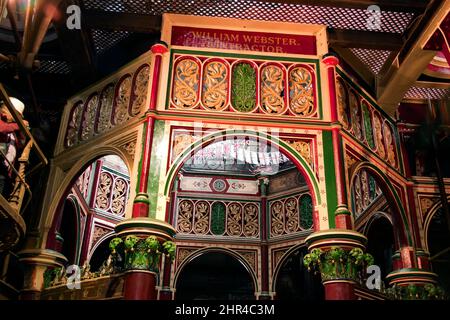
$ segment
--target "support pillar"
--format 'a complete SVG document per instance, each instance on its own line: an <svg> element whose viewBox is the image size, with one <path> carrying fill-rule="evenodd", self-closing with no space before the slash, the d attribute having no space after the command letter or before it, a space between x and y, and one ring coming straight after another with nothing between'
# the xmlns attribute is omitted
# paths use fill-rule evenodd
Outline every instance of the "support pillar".
<svg viewBox="0 0 450 320"><path fill-rule="evenodd" d="M261 233L261 241L262 239L261 248L261 292L258 298L260 300L271 300L272 298L271 291L269 287L269 270L268 249L267 222L267 190L269 182L269 178L264 178L259 180L259 184L261 196L261 226L262 224Z"/></svg>
<svg viewBox="0 0 450 320"><path fill-rule="evenodd" d="M331 229L315 232L306 238L306 242L310 253L305 256L304 261L310 271L315 271L320 272L323 285L325 289L325 300L355 300L354 286L359 282L358 276L360 272L364 272L367 265L373 264L373 258L368 254L364 254L367 238L363 235L355 231L340 229Z"/></svg>
<svg viewBox="0 0 450 320"><path fill-rule="evenodd" d="M342 139L340 134L341 126L339 122L338 113L336 88L335 69L339 63L339 59L333 55L328 55L324 57L322 62L327 66L328 86L329 91L332 129L332 135L334 158L334 164L336 179L337 200L338 204L335 213L335 222L336 228L351 230L353 229L353 221L351 213L348 208L347 197L344 177L345 167L343 162Z"/></svg>
<svg viewBox="0 0 450 320"><path fill-rule="evenodd" d="M26 249L18 253L20 263L22 263L24 267L24 284L19 297L20 300L39 300L41 292L44 288L44 274L48 267L49 268L63 267L67 263L67 259L61 254L55 251L47 249Z"/></svg>
<svg viewBox="0 0 450 320"><path fill-rule="evenodd" d="M153 142L153 135L161 65L162 55L168 51L167 47L161 44L155 44L151 49L153 56L152 65L153 69L149 107L144 125L144 138L140 171L138 175L138 188L132 210L132 218L117 224L115 230L119 237L111 241L110 247L114 252L120 248L123 252L126 272L124 282L124 300L157 300L157 274L159 270L161 253L169 255L173 258L175 251L175 246L172 242L175 230L171 225L161 220L150 218L149 205L148 182L150 171L151 153Z"/></svg>

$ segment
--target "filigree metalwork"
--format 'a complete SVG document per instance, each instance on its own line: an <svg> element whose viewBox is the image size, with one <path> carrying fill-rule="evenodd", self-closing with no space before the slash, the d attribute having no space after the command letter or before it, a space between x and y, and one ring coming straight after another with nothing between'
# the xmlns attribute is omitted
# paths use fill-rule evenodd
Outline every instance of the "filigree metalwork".
<svg viewBox="0 0 450 320"><path fill-rule="evenodd" d="M397 164L396 160L395 145L392 134L392 130L390 126L386 121L383 126L383 129L386 147L387 156L387 160L389 164L395 167Z"/></svg>
<svg viewBox="0 0 450 320"><path fill-rule="evenodd" d="M312 164L312 160L310 143L304 141L294 140L293 140L288 142L291 147L295 150L310 164Z"/></svg>
<svg viewBox="0 0 450 320"><path fill-rule="evenodd" d="M116 178L114 182L114 185L112 191L111 212L116 215L123 215L125 212L126 203L128 190L128 185L127 181L121 178Z"/></svg>
<svg viewBox="0 0 450 320"><path fill-rule="evenodd" d="M259 232L259 225L258 221L259 213L258 207L254 204L248 204L244 205L244 221L243 232L244 236L249 237L254 237L258 236Z"/></svg>
<svg viewBox="0 0 450 320"><path fill-rule="evenodd" d="M366 141L368 145L371 149L375 149L375 144L373 134L373 129L371 113L368 106L364 101L362 104L362 111L364 127Z"/></svg>
<svg viewBox="0 0 450 320"><path fill-rule="evenodd" d="M193 107L196 103L198 99L199 83L199 78L200 70L198 65L195 60L189 59L183 59L177 63L175 70L174 82L173 89L173 101L177 107L182 108L189 108Z"/></svg>
<svg viewBox="0 0 450 320"><path fill-rule="evenodd" d="M304 194L306 195L301 196L299 200L300 214L300 225L301 229L306 230L310 230L313 226L313 205L311 196L308 194Z"/></svg>
<svg viewBox="0 0 450 320"><path fill-rule="evenodd" d="M100 174L99 183L97 188L96 203L96 207L102 210L106 210L109 208L110 202L110 197L112 190L112 184L113 180L111 175L109 173L103 172Z"/></svg>
<svg viewBox="0 0 450 320"><path fill-rule="evenodd" d="M349 129L350 123L349 124L348 111L348 94L347 89L344 83L340 80L339 79L336 83L337 89L337 104L338 114L339 120L342 125L344 129Z"/></svg>
<svg viewBox="0 0 450 320"><path fill-rule="evenodd" d="M360 106L358 98L355 94L355 93L351 91L349 95L349 102L350 106L351 114L352 129L354 134L357 139L362 139L362 123Z"/></svg>
<svg viewBox="0 0 450 320"><path fill-rule="evenodd" d="M268 113L272 113L279 114L283 112L285 108L284 93L284 75L283 70L279 67L274 65L270 65L262 68L261 75L261 106L264 111Z"/></svg>
<svg viewBox="0 0 450 320"><path fill-rule="evenodd" d="M99 100L98 94L95 94L88 100L87 105L85 110L81 127L81 140L87 140L93 136L94 134L94 128Z"/></svg>
<svg viewBox="0 0 450 320"><path fill-rule="evenodd" d="M271 235L274 236L278 236L284 234L284 207L282 202L281 201L277 201L271 204Z"/></svg>
<svg viewBox="0 0 450 320"><path fill-rule="evenodd" d="M114 116L113 123L116 125L120 124L128 120L128 110L130 102L132 79L130 75L124 77L120 83L119 81L117 92L115 99Z"/></svg>
<svg viewBox="0 0 450 320"><path fill-rule="evenodd" d="M143 66L145 67L141 67L134 77L135 77L133 88L133 99L130 112L130 116L135 116L139 114L144 107L147 100L147 96L148 88L150 73L150 66L148 65Z"/></svg>
<svg viewBox="0 0 450 320"><path fill-rule="evenodd" d="M72 112L70 120L68 126L66 138L66 145L67 147L71 147L76 144L78 143L78 132L80 125L83 112L83 102L80 101L75 104L72 110Z"/></svg>
<svg viewBox="0 0 450 320"><path fill-rule="evenodd" d="M285 228L286 233L293 233L299 230L299 213L297 203L297 199L293 198L288 198L285 202L285 213L286 219Z"/></svg>
<svg viewBox="0 0 450 320"><path fill-rule="evenodd" d="M211 110L219 111L226 107L228 87L228 70L226 66L223 62L218 61L214 61L206 64L204 68L203 86L202 101L204 107Z"/></svg>
<svg viewBox="0 0 450 320"><path fill-rule="evenodd" d="M194 233L199 234L207 234L209 230L209 229L210 207L207 201L200 201L195 204L194 223Z"/></svg>
<svg viewBox="0 0 450 320"><path fill-rule="evenodd" d="M381 123L379 116L375 115L373 121L374 119L374 127L373 129L374 133L374 137L376 148L378 150L376 150L380 157L384 159L386 155L383 140L382 130Z"/></svg>
<svg viewBox="0 0 450 320"><path fill-rule="evenodd" d="M228 235L233 236L237 236L241 235L242 231L242 208L240 204L238 203L230 203L227 209L227 231Z"/></svg>
<svg viewBox="0 0 450 320"><path fill-rule="evenodd" d="M256 104L256 73L254 68L248 63L239 63L233 68L232 81L232 104L235 109L240 112L247 112L251 111L255 108Z"/></svg>
<svg viewBox="0 0 450 320"><path fill-rule="evenodd" d="M96 132L101 133L106 131L110 127L111 123L111 115L114 98L114 84L108 84L103 90L101 94L100 100L99 111L97 126Z"/></svg>
<svg viewBox="0 0 450 320"><path fill-rule="evenodd" d="M305 116L312 116L315 110L313 88L312 73L305 68L301 67L296 67L289 72L289 106L291 111L296 115Z"/></svg>
<svg viewBox="0 0 450 320"><path fill-rule="evenodd" d="M193 209L194 207L192 202L188 200L182 200L184 201L180 201L178 208L177 221L177 230L181 233L190 233L192 230L193 225L192 221L193 217Z"/></svg>

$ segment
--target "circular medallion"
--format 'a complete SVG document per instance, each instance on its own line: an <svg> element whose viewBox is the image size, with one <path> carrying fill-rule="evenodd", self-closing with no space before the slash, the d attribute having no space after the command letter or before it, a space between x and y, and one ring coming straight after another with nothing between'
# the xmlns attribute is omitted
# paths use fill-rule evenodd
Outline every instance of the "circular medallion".
<svg viewBox="0 0 450 320"><path fill-rule="evenodd" d="M218 179L213 182L213 189L218 192L221 192L225 190L226 186L226 182L222 179Z"/></svg>

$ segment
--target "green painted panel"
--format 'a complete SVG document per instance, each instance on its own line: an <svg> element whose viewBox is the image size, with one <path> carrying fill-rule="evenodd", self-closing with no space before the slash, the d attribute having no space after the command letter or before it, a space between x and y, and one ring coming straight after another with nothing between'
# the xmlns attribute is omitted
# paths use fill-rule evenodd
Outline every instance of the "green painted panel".
<svg viewBox="0 0 450 320"><path fill-rule="evenodd" d="M337 207L337 195L336 176L335 172L334 163L335 150L333 150L332 133L331 131L323 131L323 140L325 168L326 191L327 195L327 204L329 224L331 228L335 228L334 213Z"/></svg>
<svg viewBox="0 0 450 320"><path fill-rule="evenodd" d="M256 105L256 73L253 67L248 63L239 63L233 68L232 79L232 104L235 109L241 112L248 112L254 109Z"/></svg>
<svg viewBox="0 0 450 320"><path fill-rule="evenodd" d="M211 220L211 232L215 235L222 235L225 231L225 214L226 210L224 204L220 202L215 202L212 207Z"/></svg>
<svg viewBox="0 0 450 320"><path fill-rule="evenodd" d="M155 218L159 191L159 185L161 162L161 156L157 151L162 149L159 147L164 140L164 128L165 122L161 120L156 120L154 124L153 137L153 141L151 153L151 161L149 173L148 183L148 187L147 191L149 195L150 204L149 213L149 217Z"/></svg>

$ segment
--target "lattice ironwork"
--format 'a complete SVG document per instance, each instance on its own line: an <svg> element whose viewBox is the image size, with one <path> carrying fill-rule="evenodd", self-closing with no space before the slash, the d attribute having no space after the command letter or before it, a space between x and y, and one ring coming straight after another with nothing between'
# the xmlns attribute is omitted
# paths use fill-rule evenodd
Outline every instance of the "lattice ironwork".
<svg viewBox="0 0 450 320"><path fill-rule="evenodd" d="M371 26L368 22L371 13L364 9L341 8L293 4L286 4L245 0L193 0L189 1L179 0L84 0L85 8L115 12L121 12L157 15L164 13L174 13L204 16L212 16L271 21L280 21L313 24L323 24L333 28L372 31ZM381 27L377 31L395 33L403 33L409 23L415 14L408 12L399 12L381 11Z"/></svg>
<svg viewBox="0 0 450 320"><path fill-rule="evenodd" d="M406 99L440 99L449 98L450 96L450 89L430 88L414 87L413 85L406 93L404 97Z"/></svg>
<svg viewBox="0 0 450 320"><path fill-rule="evenodd" d="M369 68L374 74L378 75L382 67L392 51L384 50L376 50L356 48L352 48L349 50L365 64L369 67Z"/></svg>
<svg viewBox="0 0 450 320"><path fill-rule="evenodd" d="M48 60L40 60L40 66L37 72L42 73L63 74L68 74L72 71L71 70L70 66L64 61Z"/></svg>
<svg viewBox="0 0 450 320"><path fill-rule="evenodd" d="M111 48L124 39L129 36L130 33L126 31L109 31L105 30L93 29L92 32L92 36L95 48L97 53L101 54Z"/></svg>

